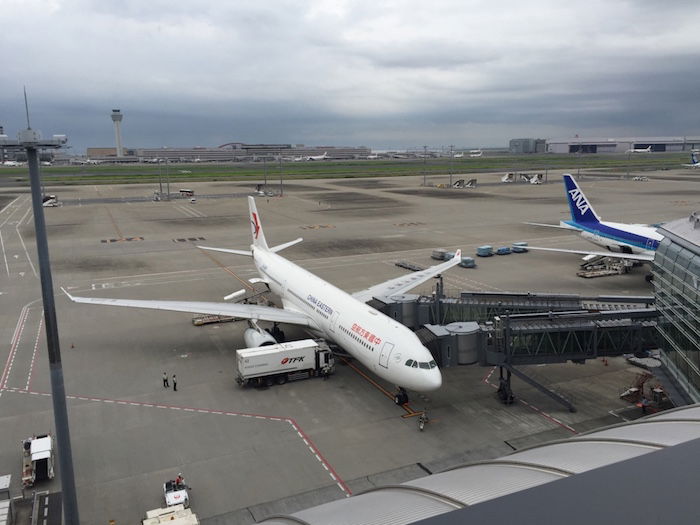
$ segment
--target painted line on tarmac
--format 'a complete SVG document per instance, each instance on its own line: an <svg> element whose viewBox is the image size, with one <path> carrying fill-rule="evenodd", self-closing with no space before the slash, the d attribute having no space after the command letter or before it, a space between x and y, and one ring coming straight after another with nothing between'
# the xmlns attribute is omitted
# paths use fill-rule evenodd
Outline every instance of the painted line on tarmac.
<svg viewBox="0 0 700 525"><path fill-rule="evenodd" d="M40 317L34 345L32 357L29 370L25 387L26 391L30 389L31 382L37 351L39 344L44 318Z"/></svg>
<svg viewBox="0 0 700 525"><path fill-rule="evenodd" d="M253 418L270 421L288 423L307 447L312 455L320 464L343 493L348 497L353 493L333 468L313 442L303 431L299 425L294 419L275 416L269 416L212 409L202 409L175 405L128 401L115 399L66 395L67 400L84 400L110 404L129 405L150 408L160 408L179 411L206 413L212 415L221 415ZM50 397L51 393L30 390L11 387L7 388L2 387L0 391L0 396L4 391L15 393Z"/></svg>
<svg viewBox="0 0 700 525"><path fill-rule="evenodd" d="M35 266L34 266L33 262L30 257L23 238L19 230L19 226L26 216L32 211L31 207L26 210L28 211L22 217L15 227L16 231L21 243L28 261L30 265L35 277L38 277Z"/></svg>
<svg viewBox="0 0 700 525"><path fill-rule="evenodd" d="M0 378L0 388L5 388L13 365L19 343L28 317L29 307L31 303L29 303L22 308L11 342L10 351L1 377Z"/></svg>
<svg viewBox="0 0 700 525"><path fill-rule="evenodd" d="M521 398L517 397L515 398L521 403L550 421L575 434L580 434L574 428L561 421ZM486 375L482 381L486 384L494 388L498 388L498 386L493 384L489 382L490 376L493 374L497 367L495 365L490 372Z"/></svg>
<svg viewBox="0 0 700 525"><path fill-rule="evenodd" d="M9 266L8 264L4 242L2 235L2 228L9 220L20 207L18 206L13 206L14 209L8 215L5 219L0 226L0 247L2 248L3 256L8 276L10 276ZM21 198L21 196L16 198L4 208L0 212L1 213L10 208L17 200Z"/></svg>

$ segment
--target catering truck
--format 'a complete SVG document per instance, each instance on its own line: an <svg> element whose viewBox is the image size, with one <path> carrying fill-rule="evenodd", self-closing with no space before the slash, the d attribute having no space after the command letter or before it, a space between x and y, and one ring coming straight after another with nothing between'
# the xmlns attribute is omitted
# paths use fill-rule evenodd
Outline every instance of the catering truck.
<svg viewBox="0 0 700 525"><path fill-rule="evenodd" d="M54 444L51 434L45 434L26 438L22 443L22 485L24 488L31 487L37 482L54 478Z"/></svg>
<svg viewBox="0 0 700 525"><path fill-rule="evenodd" d="M326 342L320 339L306 339L302 340L237 350L237 373L236 380L239 385L251 384L255 386L271 386L276 383L280 385L290 381L317 376L327 376L333 373L335 366L334 357Z"/></svg>

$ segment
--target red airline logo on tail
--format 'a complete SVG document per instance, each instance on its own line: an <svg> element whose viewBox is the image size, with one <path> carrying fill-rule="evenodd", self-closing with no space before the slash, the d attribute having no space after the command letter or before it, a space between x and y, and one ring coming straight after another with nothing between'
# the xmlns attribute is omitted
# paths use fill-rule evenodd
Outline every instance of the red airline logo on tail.
<svg viewBox="0 0 700 525"><path fill-rule="evenodd" d="M260 228L260 226L257 215L256 213L252 213L252 218L253 220L251 222L253 226L254 230L254 238L257 239L259 234Z"/></svg>

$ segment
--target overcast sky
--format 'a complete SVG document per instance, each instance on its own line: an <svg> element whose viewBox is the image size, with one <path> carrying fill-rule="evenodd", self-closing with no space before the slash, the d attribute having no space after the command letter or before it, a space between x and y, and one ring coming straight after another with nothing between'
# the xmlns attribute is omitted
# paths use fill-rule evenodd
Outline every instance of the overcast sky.
<svg viewBox="0 0 700 525"><path fill-rule="evenodd" d="M449 145L472 147L502 146L511 138L643 135L699 135L700 127L700 1L448 1L353 1L31 0L1 0L0 7L0 122L11 136L24 126L22 86L27 85L33 127L46 134L66 133L77 153L89 146L114 146L111 108L123 111L122 136L127 147L216 146L230 141L330 145L365 145L378 149Z"/></svg>

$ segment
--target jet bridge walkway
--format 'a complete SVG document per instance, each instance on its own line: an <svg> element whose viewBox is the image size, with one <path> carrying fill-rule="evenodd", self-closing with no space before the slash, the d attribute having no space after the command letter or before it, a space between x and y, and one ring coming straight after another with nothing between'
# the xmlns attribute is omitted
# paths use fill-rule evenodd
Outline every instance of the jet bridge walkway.
<svg viewBox="0 0 700 525"><path fill-rule="evenodd" d="M504 402L512 402L511 375L515 374L573 411L575 407L565 397L550 390L531 377L527 377L517 366L572 361L580 364L589 359L638 353L658 348L656 325L658 316L653 297L583 296L568 294L524 294L464 292L458 297L443 297L440 282L433 297L409 295L375 299L372 305L398 321L413 329L441 367L476 364L499 367L500 385L499 394Z"/></svg>

